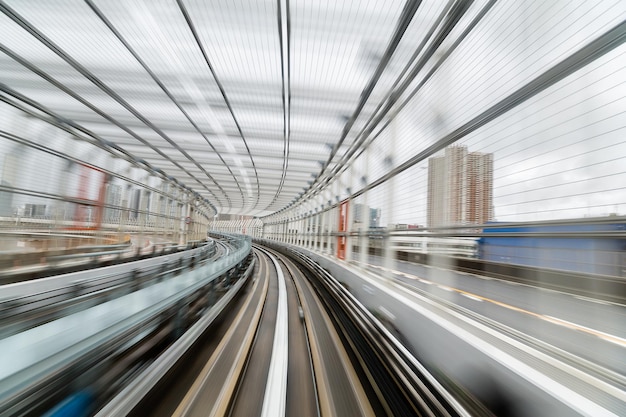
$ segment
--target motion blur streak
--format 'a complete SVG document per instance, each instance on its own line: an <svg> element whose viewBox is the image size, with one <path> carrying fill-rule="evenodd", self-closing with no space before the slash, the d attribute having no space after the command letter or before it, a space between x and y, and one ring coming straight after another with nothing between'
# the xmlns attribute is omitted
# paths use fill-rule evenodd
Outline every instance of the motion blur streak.
<svg viewBox="0 0 626 417"><path fill-rule="evenodd" d="M185 363L202 370L224 336L231 342L216 370L235 369L233 379L206 382L224 387L221 401L200 394L196 409L260 415L263 397L289 415L301 397L310 414L359 409L362 414L484 415L513 416L626 415L626 117L626 2L622 0L388 0L356 2L274 0L209 2L201 0L0 0L0 363L0 415L78 412L139 416L154 399L163 399L164 415L177 409L168 399L185 396L197 374L176 379ZM251 287L248 280L269 280L266 307L247 339L230 336L228 320ZM292 260L293 278L280 285L262 258L260 246ZM284 377L300 371L308 383L306 390L294 391ZM272 359L279 391L267 374L272 350L283 359ZM264 388L250 382L254 377L269 383Z"/></svg>

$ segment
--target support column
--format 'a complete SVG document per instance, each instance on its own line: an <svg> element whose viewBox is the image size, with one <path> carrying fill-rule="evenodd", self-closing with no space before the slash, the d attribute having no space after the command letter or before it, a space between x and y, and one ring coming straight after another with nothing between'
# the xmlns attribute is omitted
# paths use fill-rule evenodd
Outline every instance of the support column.
<svg viewBox="0 0 626 417"><path fill-rule="evenodd" d="M351 262L353 255L353 248L354 240L352 236L352 232L354 231L354 216L355 210L354 205L354 201L352 198L353 186L354 180L353 182L354 171L353 166L349 168L348 182L349 186L346 188L348 196L347 224L347 228L346 251L345 262Z"/></svg>
<svg viewBox="0 0 626 417"><path fill-rule="evenodd" d="M190 216L189 197L188 192L182 192L181 199L179 200L177 217L179 220L179 245L183 246L187 244L188 238L188 226L185 222L185 219Z"/></svg>
<svg viewBox="0 0 626 417"><path fill-rule="evenodd" d="M332 193L329 193L328 205L328 209L325 214L326 220L325 226L326 230L325 243L326 241L325 252L328 255L332 255L332 221L333 217L332 200Z"/></svg>
<svg viewBox="0 0 626 417"><path fill-rule="evenodd" d="M385 271L384 275L389 279L392 279L392 274L391 270L394 268L395 264L396 251L392 247L395 243L390 234L391 231L389 227L393 220L392 216L395 200L395 185L396 181L395 176L389 179L387 191L387 205L386 210L387 225L385 229L385 236L383 242L383 266L385 267ZM387 149L389 150L388 161L389 163L388 170L391 170L396 162L395 147L397 136L397 118L394 118L391 123L391 130L390 141Z"/></svg>
<svg viewBox="0 0 626 417"><path fill-rule="evenodd" d="M341 179L337 178L333 185L334 190L333 201L334 204L338 204L341 200L340 191L340 180ZM338 224L339 217L337 214L337 209L333 210L334 217L332 227L332 232L339 232ZM337 256L337 253L339 241L339 236L335 236L333 240L333 244L332 253L333 256Z"/></svg>
<svg viewBox="0 0 626 417"><path fill-rule="evenodd" d="M308 217L307 213L302 213L301 218L302 238L300 242L300 246L306 248L308 236Z"/></svg>
<svg viewBox="0 0 626 417"><path fill-rule="evenodd" d="M320 219L321 213L316 211L316 214L314 218L314 241L313 250L317 252L319 251L320 237Z"/></svg>
<svg viewBox="0 0 626 417"><path fill-rule="evenodd" d="M314 241L315 225L314 226L315 214L314 209L312 208L310 213L308 229L309 235L308 244L307 249L312 250L314 245Z"/></svg>
<svg viewBox="0 0 626 417"><path fill-rule="evenodd" d="M363 204L364 208L363 229L360 238L359 246L360 248L360 259L361 265L365 268L369 260L369 245L370 241L369 237L371 220L370 217L370 209L368 203L368 197L369 191L365 191L363 194ZM363 168L365 173L364 178L364 186L368 186L369 178L366 176L369 171L369 165L371 153L371 146L369 146L365 149L364 162L364 166Z"/></svg>
<svg viewBox="0 0 626 417"><path fill-rule="evenodd" d="M305 237L303 247L307 249L309 249L310 241L311 221L310 211L305 214L304 221L304 225Z"/></svg>

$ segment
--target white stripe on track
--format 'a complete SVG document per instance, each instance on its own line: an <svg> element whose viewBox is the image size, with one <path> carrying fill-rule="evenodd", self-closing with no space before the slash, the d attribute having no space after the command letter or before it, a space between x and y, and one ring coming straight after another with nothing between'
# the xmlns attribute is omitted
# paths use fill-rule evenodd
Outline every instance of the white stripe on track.
<svg viewBox="0 0 626 417"><path fill-rule="evenodd" d="M288 312L286 287L284 275L280 266L275 257L270 255L277 271L279 292L278 297L278 304L272 353L266 386L261 417L280 417L285 416L288 361Z"/></svg>

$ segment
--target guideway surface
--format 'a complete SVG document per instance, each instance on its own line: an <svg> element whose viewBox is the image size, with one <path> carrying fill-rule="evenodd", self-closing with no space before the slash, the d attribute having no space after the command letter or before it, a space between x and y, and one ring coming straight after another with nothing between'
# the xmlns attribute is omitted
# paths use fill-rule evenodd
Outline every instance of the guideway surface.
<svg viewBox="0 0 626 417"><path fill-rule="evenodd" d="M182 416L263 415L265 409L280 408L279 415L296 416L339 415L375 416L372 406L328 315L303 274L291 262L280 255L256 249L258 262L252 279L217 328L210 328L192 357L185 361L160 390L162 395L150 395L155 403L143 402L151 410L141 409L153 416ZM281 344L280 325L284 326L286 344ZM272 390L270 386L285 384L284 390ZM280 279L284 280L284 288L281 296ZM284 297L284 310L280 308L281 297ZM277 382L272 382L273 374L279 375Z"/></svg>

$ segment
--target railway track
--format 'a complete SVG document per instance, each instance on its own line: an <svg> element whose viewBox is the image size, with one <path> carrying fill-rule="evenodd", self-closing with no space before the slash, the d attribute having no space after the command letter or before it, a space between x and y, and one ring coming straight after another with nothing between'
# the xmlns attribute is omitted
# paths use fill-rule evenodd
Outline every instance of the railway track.
<svg viewBox="0 0 626 417"><path fill-rule="evenodd" d="M110 266L89 271L74 272L53 277L4 285L0 285L0 337L7 337L54 320L86 309L178 275L187 269L213 262L216 252L224 253L228 247L221 241L217 250L210 250L197 249L190 253L181 252L173 255L147 259L134 263Z"/></svg>
<svg viewBox="0 0 626 417"><path fill-rule="evenodd" d="M97 349L98 356L89 355L90 364L73 364L63 373L66 383L43 384L47 391L35 392L39 385L11 397L17 408L23 396L32 410L63 410L78 403L89 415L104 416L305 416L369 416L390 415L445 416L468 415L416 362L370 313L361 306L333 277L309 259L283 248L256 245L252 254L233 264L205 286L189 293L180 303L135 325ZM71 377L90 370L83 383L71 384Z"/></svg>
<svg viewBox="0 0 626 417"><path fill-rule="evenodd" d="M211 328L203 340L135 409L131 415L192 417L199 416L341 416L410 415L447 416L468 415L451 399L435 391L439 388L415 377L415 365L401 361L402 353L385 344L385 336L366 323L370 319L367 312L355 313L354 300L350 300L335 287L336 283L324 283L327 278L306 262L265 247L255 246L254 251L257 261L253 277L218 325Z"/></svg>
<svg viewBox="0 0 626 417"><path fill-rule="evenodd" d="M159 416L167 415L182 416L296 415L300 416L345 415L341 411L350 410L351 415L375 416L357 375L327 315L323 314L323 306L297 267L282 256L257 247L254 252L258 260L254 278L218 329L213 329L216 337L206 342L206 348L199 348L193 355L203 357L204 361L200 367L197 359L191 358L163 385L168 387L177 386L176 393L163 387L159 388L165 395L152 395L150 401L143 401L133 414Z"/></svg>

